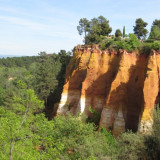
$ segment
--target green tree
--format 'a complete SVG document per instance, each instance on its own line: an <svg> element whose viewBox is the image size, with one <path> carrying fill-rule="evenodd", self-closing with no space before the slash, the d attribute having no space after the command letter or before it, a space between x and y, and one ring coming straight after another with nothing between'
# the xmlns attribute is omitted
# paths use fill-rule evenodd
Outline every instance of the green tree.
<svg viewBox="0 0 160 160"><path fill-rule="evenodd" d="M158 19L154 20L152 25L150 34L149 39L154 39L155 40L160 39L160 20L156 20Z"/></svg>
<svg viewBox="0 0 160 160"><path fill-rule="evenodd" d="M90 29L87 36L86 37L86 43L89 44L98 43L102 40L104 36L108 36L109 34L110 32L111 34L112 29L109 25L109 21L104 17L102 16L97 17L99 18L93 18L90 22Z"/></svg>
<svg viewBox="0 0 160 160"><path fill-rule="evenodd" d="M122 33L120 29L117 29L115 33L115 37L121 37L122 35Z"/></svg>
<svg viewBox="0 0 160 160"><path fill-rule="evenodd" d="M85 37L84 35L84 41L86 38L87 32L89 31L90 23L86 18L82 18L81 20L80 18L79 25L78 27L77 25L77 29L80 35L82 35L84 32ZM86 40L85 43L86 45Z"/></svg>
<svg viewBox="0 0 160 160"><path fill-rule="evenodd" d="M126 49L129 51L131 51L135 50L139 47L140 43L140 42L136 35L134 34L129 34L129 39L126 45Z"/></svg>
<svg viewBox="0 0 160 160"><path fill-rule="evenodd" d="M52 60L51 55L48 55L44 52L42 52L38 55L40 55L39 63L38 63L36 75L35 74L36 82L35 87L36 91L39 96L39 97L41 100L45 100L46 106L47 104L47 99L51 92L53 92L58 82L57 83L55 72L53 65L53 61Z"/></svg>
<svg viewBox="0 0 160 160"><path fill-rule="evenodd" d="M158 26L160 29L160 20L156 19L153 21L153 26Z"/></svg>
<svg viewBox="0 0 160 160"><path fill-rule="evenodd" d="M148 31L148 30L144 28L149 24L145 22L140 18L138 18L137 20L136 18L136 23L135 21L136 25L132 27L134 27L133 31L134 29L134 34L137 35L138 39L145 39L147 35Z"/></svg>
<svg viewBox="0 0 160 160"><path fill-rule="evenodd" d="M55 118L54 122L53 131L54 131L53 135L54 139L58 142L61 142L64 146L63 151L62 151L60 156L56 158L63 159L73 160L78 159L107 159L111 156L114 160L114 148L116 151L116 147L115 140L112 135L106 134L100 132L96 132L95 130L95 126L91 123L86 124L81 121L78 117L72 117L70 114L68 117L64 117L60 116L56 118ZM107 139L110 138L110 140Z"/></svg>
<svg viewBox="0 0 160 160"><path fill-rule="evenodd" d="M61 95L63 88L65 77L66 68L71 58L71 54L72 54L71 52L67 52L64 50L60 50L58 54L57 56L57 54L53 56L52 56L54 64L53 62L52 67L54 71L54 75L55 74L57 82L58 82L56 86L55 85L55 89L54 92L51 93L48 98L49 106L52 106L53 108L53 104L54 104L60 101Z"/></svg>
<svg viewBox="0 0 160 160"><path fill-rule="evenodd" d="M155 26L152 26L150 34L149 39L156 39L154 40L160 39L160 28L158 26L154 25Z"/></svg>
<svg viewBox="0 0 160 160"><path fill-rule="evenodd" d="M38 99L35 95L33 90L29 89L26 89L25 85L23 82L19 82L19 88L21 92L20 96L14 96L13 100L12 109L10 110L4 109L2 106L0 109L0 130L1 134L0 139L0 159L8 159L12 160L15 159L19 159L21 156L21 159L32 159L32 155L33 153L35 157L39 153L35 151L37 150L33 150L34 145L33 142L33 137L34 137L30 128L32 128L32 125L34 121L34 113L38 112L43 106L43 102L39 100Z"/></svg>
<svg viewBox="0 0 160 160"><path fill-rule="evenodd" d="M109 22L105 17L101 16L100 16L96 19L98 19L98 22L100 26L100 35L105 36L107 36L111 33L112 29L109 25Z"/></svg>
<svg viewBox="0 0 160 160"><path fill-rule="evenodd" d="M85 44L89 44L98 43L102 40L104 36L108 36L109 34L110 32L111 34L112 29L109 25L109 21L104 17L102 16L97 17L99 18L95 18L91 19L91 21L86 20L84 17L83 20L85 19L85 24L88 24L86 25L81 25L84 27L78 26L77 30L78 29L80 36L85 30L85 40L84 38ZM88 26L86 28L86 30L84 26Z"/></svg>

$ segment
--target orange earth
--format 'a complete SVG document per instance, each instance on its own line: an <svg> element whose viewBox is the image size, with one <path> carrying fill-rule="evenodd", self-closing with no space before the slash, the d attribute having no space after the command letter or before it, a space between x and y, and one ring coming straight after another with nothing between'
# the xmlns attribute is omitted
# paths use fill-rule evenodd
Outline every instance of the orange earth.
<svg viewBox="0 0 160 160"><path fill-rule="evenodd" d="M92 116L88 109L90 105L96 112L101 112L101 116L99 124L99 128L102 126L109 130L116 136L128 129L130 129L133 131L145 132L149 131L152 127L152 112L155 106L160 100L159 86L160 80L159 81L160 59L160 54L153 51L148 55L140 54L137 52L128 53L124 50L117 51L111 51L107 50L101 51L97 45L89 46L80 46L80 45L74 48L74 54L67 68L66 73L66 79L65 83L61 97L61 100L58 107L57 114L66 114L71 113L76 114L77 112L81 113L85 113L87 116Z"/></svg>

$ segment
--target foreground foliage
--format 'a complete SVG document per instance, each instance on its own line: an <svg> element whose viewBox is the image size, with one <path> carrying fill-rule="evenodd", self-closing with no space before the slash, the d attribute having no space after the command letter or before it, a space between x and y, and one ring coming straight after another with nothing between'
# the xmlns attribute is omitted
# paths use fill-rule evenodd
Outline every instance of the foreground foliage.
<svg viewBox="0 0 160 160"><path fill-rule="evenodd" d="M12 160L16 159L35 160L47 160L51 159L68 160L81 160L85 159L92 160L103 160L107 159L120 160L159 160L160 158L160 111L158 106L154 114L153 132L149 135L142 135L138 133L127 132L116 138L113 137L110 132L107 132L105 128L99 128L99 133L97 130L97 126L100 118L100 114L90 108L90 112L92 113L92 117L88 118L85 124L79 116L74 117L70 115L67 117L59 116L50 121L44 116L44 101L40 100L40 94L39 94L33 90L34 86L31 82L34 78L35 73L29 72L34 68L34 64L31 65L29 70L24 67L17 67L5 68L3 64L0 70L1 73L0 104L0 158L5 160L9 159ZM61 51L61 62L53 57L53 63L66 65L65 53ZM131 35L130 41L124 42L132 47L136 47L137 39L134 35ZM44 59L41 57L44 61L41 67L45 70L46 63L45 60L49 58ZM159 46L158 42L153 42L155 47ZM62 77L60 74L60 83L62 83ZM61 69L65 69L64 65ZM57 73L59 73L59 69L57 69Z"/></svg>
<svg viewBox="0 0 160 160"><path fill-rule="evenodd" d="M110 134L104 134L104 131L100 132L95 132L95 126L91 123L86 124L79 119L79 117L74 117L70 116L66 117L60 116L55 118L54 120L48 121L45 117L41 110L43 106L43 102L39 100L35 95L33 90L27 89L21 89L21 95L18 97L14 97L14 103L12 108L6 109L3 107L0 108L0 130L1 134L0 139L0 159L31 159L35 160L40 159L63 159L67 160L72 159L105 159L109 156L114 156L111 147L115 145L115 141ZM108 141L107 136L113 139L112 141Z"/></svg>
<svg viewBox="0 0 160 160"><path fill-rule="evenodd" d="M18 85L19 89L19 95L13 97L13 103L8 109L4 106L0 106L0 159L6 159L44 160L55 159L74 160L76 159L81 160L85 159L92 160L101 160L105 159L122 160L136 160L140 159L145 160L159 160L160 150L160 138L159 134L160 128L160 111L158 107L156 112L155 110L154 117L154 122L152 134L148 135L142 135L138 133L127 132L123 134L115 139L105 128L101 128L99 132L95 130L97 129L94 123L84 123L79 116L74 117L70 115L66 117L64 116L59 116L50 121L46 118L44 114L42 113L44 105L43 101L39 100L32 89L27 89L25 83L19 81Z"/></svg>

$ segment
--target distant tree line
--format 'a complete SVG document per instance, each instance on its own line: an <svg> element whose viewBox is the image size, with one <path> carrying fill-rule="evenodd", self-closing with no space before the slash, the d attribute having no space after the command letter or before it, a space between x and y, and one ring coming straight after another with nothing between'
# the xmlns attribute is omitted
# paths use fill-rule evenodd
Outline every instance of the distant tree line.
<svg viewBox="0 0 160 160"><path fill-rule="evenodd" d="M24 67L29 68L29 67L33 62L37 62L39 58L38 56L23 56L21 57L13 57L1 58L0 61L0 66L12 68L10 67Z"/></svg>
<svg viewBox="0 0 160 160"><path fill-rule="evenodd" d="M13 98L14 96L19 94L19 89L17 83L21 81L27 84L27 89L33 89L38 97L39 99L44 101L46 106L45 110L48 117L50 116L49 112L51 113L52 110L55 103L59 102L61 96L62 88L63 90L64 79L66 67L68 64L70 60L71 56L71 52L67 52L64 50L60 50L60 51L57 55L56 53L50 54L45 53L47 52L40 52L38 56L16 57L9 58L4 58L0 59L0 80L1 78L0 85L0 105L6 106L8 109L13 102Z"/></svg>

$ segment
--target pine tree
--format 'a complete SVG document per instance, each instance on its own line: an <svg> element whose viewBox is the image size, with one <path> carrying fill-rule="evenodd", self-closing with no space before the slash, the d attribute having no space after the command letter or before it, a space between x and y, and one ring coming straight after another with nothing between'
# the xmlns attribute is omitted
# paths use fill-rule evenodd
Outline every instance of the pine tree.
<svg viewBox="0 0 160 160"><path fill-rule="evenodd" d="M121 37L122 35L121 30L119 29L117 29L115 33L115 37Z"/></svg>
<svg viewBox="0 0 160 160"><path fill-rule="evenodd" d="M55 73L57 72L55 70L54 72L53 61L52 63L52 58L44 52L42 52L38 55L40 55L40 62L38 64L36 75L36 92L38 93L39 97L41 100L45 100L46 105L47 103L47 99L51 92L53 92L54 89L58 82L57 82Z"/></svg>
<svg viewBox="0 0 160 160"><path fill-rule="evenodd" d="M149 24L145 22L140 18L139 18L135 20L137 21L136 22L135 21L136 25L132 27L134 27L133 31L134 29L134 33L138 38L139 39L145 39L148 32L148 31L145 27Z"/></svg>

